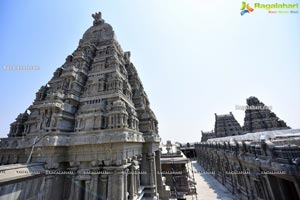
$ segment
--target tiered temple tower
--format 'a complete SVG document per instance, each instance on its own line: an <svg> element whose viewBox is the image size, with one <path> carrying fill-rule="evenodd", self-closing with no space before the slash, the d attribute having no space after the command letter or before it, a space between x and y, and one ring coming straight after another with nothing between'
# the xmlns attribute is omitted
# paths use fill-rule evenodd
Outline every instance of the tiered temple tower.
<svg viewBox="0 0 300 200"><path fill-rule="evenodd" d="M263 103L258 100L258 98L254 97L250 97L245 101L247 101L247 105L248 107L245 112L244 125L243 130L246 132L255 132L264 131L275 130L288 129L291 127L288 127L284 121L279 119L276 115L275 113L271 112L269 108Z"/></svg>
<svg viewBox="0 0 300 200"><path fill-rule="evenodd" d="M212 129L212 131L201 131L201 136L202 134L201 141L201 142L205 142L209 139L217 137L215 135L215 133Z"/></svg>
<svg viewBox="0 0 300 200"><path fill-rule="evenodd" d="M224 137L229 136L238 135L242 133L242 129L240 125L233 115L231 111L230 114L218 115L215 112L215 129L214 129L216 138L217 137Z"/></svg>
<svg viewBox="0 0 300 200"><path fill-rule="evenodd" d="M158 122L149 105L149 101L139 77L136 69L130 60L130 52L124 52L115 38L115 34L111 26L103 20L100 13L95 13L93 25L84 34L77 48L71 55L67 56L65 63L55 71L51 80L36 93L36 97L32 105L12 123L8 138L1 140L0 146L1 150L0 157L1 164L28 163L41 163L45 170L71 170L73 174L69 175L44 174L44 178L39 180L23 180L17 178L16 182L24 181L16 186L24 194L24 198L43 199L105 199L120 200L148 198L155 199L167 199L168 194L164 189L164 185L160 172L160 160L158 126ZM43 187L32 193L23 190L22 184L30 185L38 183ZM96 171L101 173L95 174L85 173L85 171ZM5 190L8 195L10 186Z"/></svg>
<svg viewBox="0 0 300 200"><path fill-rule="evenodd" d="M240 125L233 115L231 111L229 114L217 115L215 112L215 126L214 130L210 131L205 131L207 132L201 131L202 135L201 140L201 142L205 142L208 140L213 138L224 137L228 136L239 135L243 133L242 129Z"/></svg>

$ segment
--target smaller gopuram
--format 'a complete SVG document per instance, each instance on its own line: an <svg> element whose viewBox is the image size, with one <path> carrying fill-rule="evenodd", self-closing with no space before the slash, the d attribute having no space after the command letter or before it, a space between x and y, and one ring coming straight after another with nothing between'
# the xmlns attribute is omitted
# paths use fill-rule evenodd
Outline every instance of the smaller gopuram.
<svg viewBox="0 0 300 200"><path fill-rule="evenodd" d="M223 137L227 136L238 135L242 133L242 129L240 125L235 118L232 113L231 111L229 114L219 115L218 116L215 112L215 136L218 137Z"/></svg>

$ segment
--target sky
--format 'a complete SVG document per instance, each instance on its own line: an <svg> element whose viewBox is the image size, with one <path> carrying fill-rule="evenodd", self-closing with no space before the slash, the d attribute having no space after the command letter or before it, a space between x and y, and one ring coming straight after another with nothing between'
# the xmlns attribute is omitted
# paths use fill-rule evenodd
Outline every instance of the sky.
<svg viewBox="0 0 300 200"><path fill-rule="evenodd" d="M32 103L39 88L50 80L54 71L64 63L66 57L75 50L84 32L91 26L93 21L91 14L100 11L105 21L112 25L123 51L131 51L131 60L136 67L159 123L159 133L163 141L169 140L180 142L195 142L201 140L201 130L208 131L214 128L214 113L227 114L231 111L239 122L243 126L244 111L234 109L236 105L245 105L248 97L255 96L267 105L272 106L272 110L292 128L300 128L300 91L300 14L269 14L265 9L255 9L253 12L240 16L242 1L208 0L79 0L53 0L49 1L31 0L23 1L1 0L0 5L1 42L0 55L0 90L1 94L0 115L0 137L6 137L9 131L9 124L13 122L19 113L24 112ZM5 70L3 66L38 66L40 70ZM266 1L247 1L251 7L257 2L262 3L300 3L296 0L277 1L270 0Z"/></svg>

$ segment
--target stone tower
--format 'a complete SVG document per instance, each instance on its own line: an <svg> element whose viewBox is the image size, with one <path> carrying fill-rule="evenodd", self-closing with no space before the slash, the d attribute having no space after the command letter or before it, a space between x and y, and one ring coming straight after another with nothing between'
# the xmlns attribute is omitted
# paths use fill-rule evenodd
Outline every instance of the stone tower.
<svg viewBox="0 0 300 200"><path fill-rule="evenodd" d="M201 130L201 136L202 134L201 141L202 142L206 142L207 140L212 138L216 138L215 133L212 129L212 131L205 131L205 132Z"/></svg>
<svg viewBox="0 0 300 200"><path fill-rule="evenodd" d="M254 97L250 97L246 100L247 102L247 108L245 112L244 125L243 130L246 132L255 132L273 130L289 129L291 127L288 127L284 121L279 119L276 115L275 113L271 112L269 108L263 103L258 100L258 98Z"/></svg>
<svg viewBox="0 0 300 200"><path fill-rule="evenodd" d="M219 115L215 114L215 137L224 137L229 136L238 135L242 134L242 129L240 125L233 115L231 111L230 114Z"/></svg>
<svg viewBox="0 0 300 200"><path fill-rule="evenodd" d="M65 63L60 67L56 69L50 81L40 88L32 105L12 123L8 138L1 140L0 146L1 150L0 157L1 164L28 163L25 167L32 163L40 163L45 170L66 170L71 171L73 175L53 175L43 174L43 178L38 180L15 180L28 185L40 183L41 187L32 193L23 190L20 183L16 185L24 195L30 195L23 198L44 199L105 199L120 200L148 198L155 199L165 199L166 195L161 175L156 171L160 171L160 162L158 126L158 122L149 105L149 101L135 67L130 60L130 52L124 52L115 38L115 34L111 26L103 21L100 12L92 15L94 19L93 25L85 32L76 50L66 58ZM86 173L86 171L97 171L102 173Z"/></svg>
<svg viewBox="0 0 300 200"><path fill-rule="evenodd" d="M149 107L149 101L134 66L130 61L130 52L124 52L116 40L112 27L101 18L101 14L94 14L94 25L85 32L77 48L72 55L67 56L65 63L55 71L51 80L36 93L36 97L33 103L24 114L21 114L11 126L9 137L22 136L33 133L50 132L81 132L114 129L123 128L127 128L134 131L140 131L149 134L157 134L157 121L153 113Z"/></svg>

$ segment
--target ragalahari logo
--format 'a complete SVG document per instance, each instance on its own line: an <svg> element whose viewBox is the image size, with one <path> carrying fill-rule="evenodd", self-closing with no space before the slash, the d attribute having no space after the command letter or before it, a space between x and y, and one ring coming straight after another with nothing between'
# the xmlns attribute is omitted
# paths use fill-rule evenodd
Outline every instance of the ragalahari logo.
<svg viewBox="0 0 300 200"><path fill-rule="evenodd" d="M255 10L249 6L250 5L245 2L242 2L242 3L241 14L240 12L241 16L242 16L247 13L253 12Z"/></svg>

